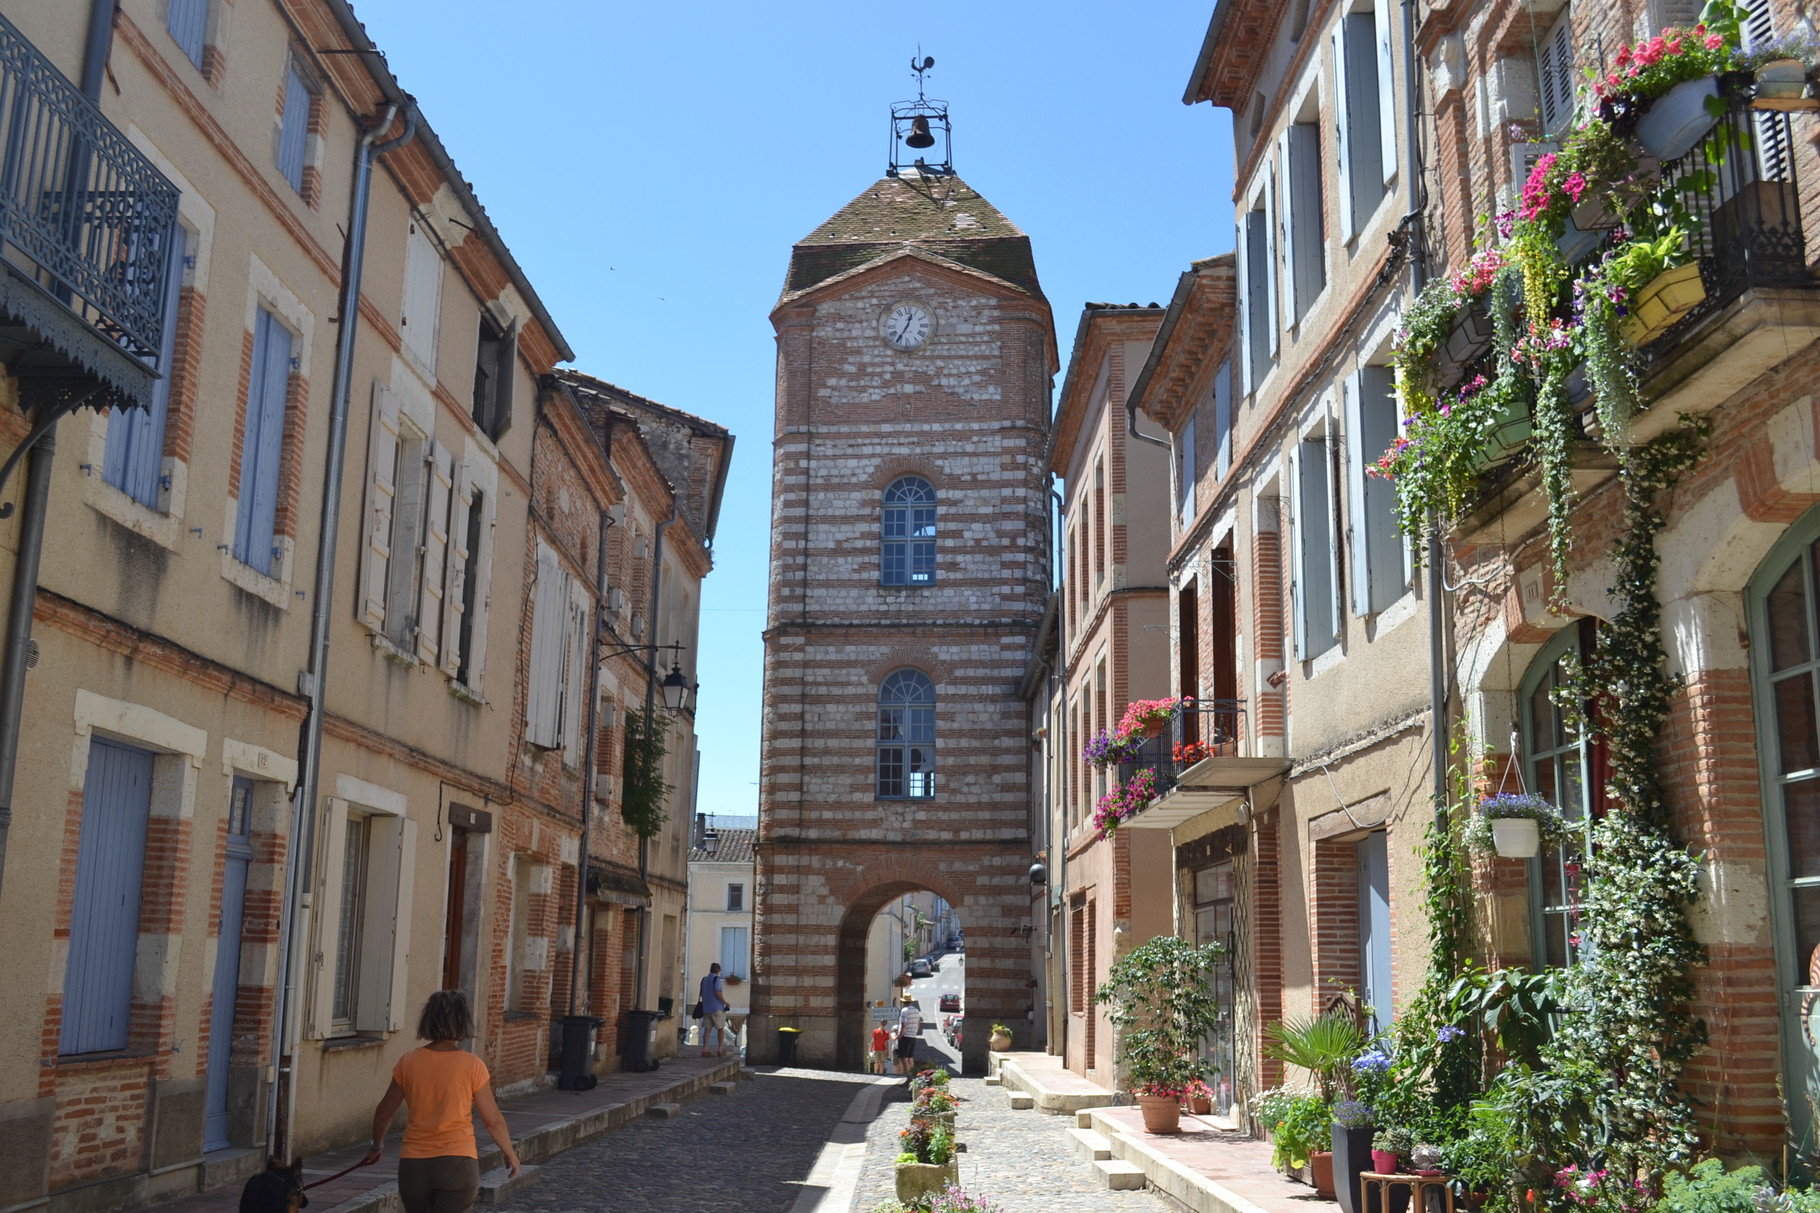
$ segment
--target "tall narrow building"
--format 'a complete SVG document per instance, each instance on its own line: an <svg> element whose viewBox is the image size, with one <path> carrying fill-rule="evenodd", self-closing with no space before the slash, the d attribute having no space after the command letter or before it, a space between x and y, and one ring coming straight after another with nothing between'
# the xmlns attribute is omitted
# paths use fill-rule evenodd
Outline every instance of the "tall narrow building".
<svg viewBox="0 0 1820 1213"><path fill-rule="evenodd" d="M1031 726L1020 692L1050 587L1046 466L1056 341L1027 236L952 172L907 167L869 187L794 247L784 291L772 317L779 341L756 915L757 951L751 1057L771 1060L781 1027L797 1027L801 1061L858 1068L870 1022L863 987L867 930L879 910L904 893L928 889L952 905L967 938L964 1056L968 1071L982 1069L991 1024L1028 1025L1033 992L1026 942L1032 893Z"/></svg>

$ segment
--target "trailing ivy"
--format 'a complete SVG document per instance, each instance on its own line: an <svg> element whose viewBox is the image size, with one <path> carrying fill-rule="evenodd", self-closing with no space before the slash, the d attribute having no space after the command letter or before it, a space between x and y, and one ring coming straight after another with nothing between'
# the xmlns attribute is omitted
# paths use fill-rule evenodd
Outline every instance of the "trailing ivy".
<svg viewBox="0 0 1820 1213"><path fill-rule="evenodd" d="M666 819L665 805L673 787L662 777L670 719L664 712L654 710L650 716L651 728L646 727L646 714L638 709L628 709L626 713L626 750L623 770L622 817L642 839L652 838L660 831Z"/></svg>

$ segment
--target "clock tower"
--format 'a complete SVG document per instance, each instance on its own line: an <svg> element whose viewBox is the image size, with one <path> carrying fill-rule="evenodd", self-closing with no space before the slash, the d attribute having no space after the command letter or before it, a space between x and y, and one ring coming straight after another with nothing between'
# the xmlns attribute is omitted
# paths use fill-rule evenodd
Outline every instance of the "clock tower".
<svg viewBox="0 0 1820 1213"><path fill-rule="evenodd" d="M949 904L966 935L964 1053L968 1072L982 1071L991 1024L1024 1025L1030 1012L1031 828L1037 758L1021 690L1050 590L1046 453L1058 349L1027 236L946 166L896 166L793 247L783 294L773 313L778 353L756 912L757 941L749 1056L773 1061L780 1027L797 1027L799 1060L858 1069L872 1020L867 974L897 960L865 955L873 918L906 894L928 890Z"/></svg>

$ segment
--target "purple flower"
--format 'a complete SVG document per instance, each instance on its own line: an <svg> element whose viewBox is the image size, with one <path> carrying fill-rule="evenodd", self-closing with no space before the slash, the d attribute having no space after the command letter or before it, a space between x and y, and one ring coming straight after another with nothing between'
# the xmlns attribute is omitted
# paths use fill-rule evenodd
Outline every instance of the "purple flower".
<svg viewBox="0 0 1820 1213"><path fill-rule="evenodd" d="M1450 1043L1465 1036L1464 1030L1454 1025L1445 1025L1438 1030L1436 1036L1438 1043Z"/></svg>
<svg viewBox="0 0 1820 1213"><path fill-rule="evenodd" d="M1374 1048L1358 1056L1352 1063L1352 1069L1360 1074L1371 1073L1381 1074L1388 1072L1392 1065L1391 1057L1381 1049Z"/></svg>

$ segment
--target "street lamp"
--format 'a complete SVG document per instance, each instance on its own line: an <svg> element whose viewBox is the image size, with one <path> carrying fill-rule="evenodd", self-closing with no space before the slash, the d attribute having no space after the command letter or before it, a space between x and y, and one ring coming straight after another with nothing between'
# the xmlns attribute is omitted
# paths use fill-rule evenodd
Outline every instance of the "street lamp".
<svg viewBox="0 0 1820 1213"><path fill-rule="evenodd" d="M691 688L686 677L681 670L678 662L673 661L672 668L665 676L660 684L667 709L673 713L681 710Z"/></svg>

